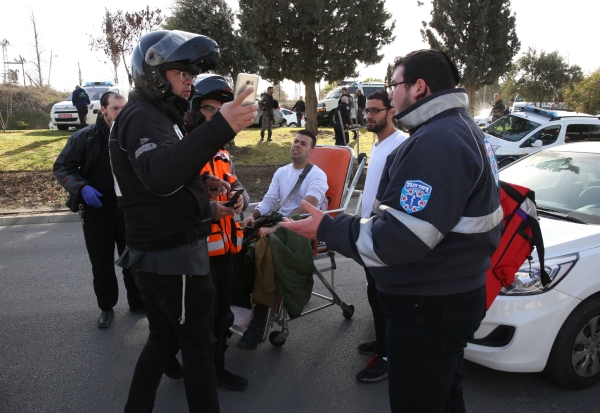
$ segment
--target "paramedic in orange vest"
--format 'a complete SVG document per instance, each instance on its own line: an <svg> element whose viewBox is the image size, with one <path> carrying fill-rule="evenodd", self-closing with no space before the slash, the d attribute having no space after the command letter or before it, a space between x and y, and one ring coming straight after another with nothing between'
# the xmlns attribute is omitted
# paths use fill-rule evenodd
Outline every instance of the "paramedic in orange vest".
<svg viewBox="0 0 600 413"><path fill-rule="evenodd" d="M235 170L229 152L222 147L202 169L200 173L213 175L230 183L231 194L221 193L207 188L211 200L212 220L212 229L208 241L210 268L215 288L214 334L217 340L215 351L215 364L217 376L217 384L232 390L245 390L249 381L224 369L224 355L227 348L227 340L231 335L229 328L233 323L234 318L230 308L233 268L231 255L239 252L242 246L243 234L239 225L234 219L234 213L240 213L249 204L249 197L245 191L232 208L223 206L233 195L243 187L235 175ZM185 116L186 128L190 130L211 119L224 103L233 101L232 89L222 76L208 74L198 76L194 86L195 90L191 102L191 108Z"/></svg>

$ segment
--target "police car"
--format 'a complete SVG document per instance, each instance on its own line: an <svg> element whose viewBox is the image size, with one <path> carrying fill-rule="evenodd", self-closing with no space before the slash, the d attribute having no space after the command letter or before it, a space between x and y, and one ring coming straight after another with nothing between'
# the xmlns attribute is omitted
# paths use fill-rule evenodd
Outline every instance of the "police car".
<svg viewBox="0 0 600 413"><path fill-rule="evenodd" d="M549 110L525 105L523 112L514 112L501 118L484 129L487 141L493 146L500 169L505 166L524 156L543 149L568 143L587 141L600 141L600 117L582 113L563 110Z"/></svg>
<svg viewBox="0 0 600 413"><path fill-rule="evenodd" d="M545 268L551 280L546 286L542 285L537 252L532 253L532 262L525 261L515 276L515 282L502 290L491 306L474 337L465 350L466 359L494 369L511 372L543 372L556 383L568 388L581 388L600 382L600 278L597 273L600 260L600 142L582 142L559 146L540 151L517 161L500 171L500 180L534 189L539 219L545 246ZM569 123L560 127L568 130Z"/></svg>
<svg viewBox="0 0 600 413"><path fill-rule="evenodd" d="M127 90L115 84L111 81L95 81L93 82L86 82L82 87L88 95L91 103L88 107L88 114L86 118L88 124L95 124L100 108L100 97L106 92L110 91L118 93L127 98ZM51 124L60 130L67 130L72 126L76 128L80 126L80 122L77 110L72 103L72 95L69 95L64 101L57 103L52 107L50 115L51 119Z"/></svg>

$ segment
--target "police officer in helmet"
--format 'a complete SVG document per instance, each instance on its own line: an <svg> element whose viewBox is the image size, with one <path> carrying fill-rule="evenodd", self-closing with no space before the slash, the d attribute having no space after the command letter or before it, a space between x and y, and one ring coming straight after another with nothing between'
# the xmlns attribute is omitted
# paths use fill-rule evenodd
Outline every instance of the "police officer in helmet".
<svg viewBox="0 0 600 413"><path fill-rule="evenodd" d="M149 337L135 367L125 412L144 412L152 410L157 389L162 375L177 348L182 349L183 376L189 412L219 412L214 361L214 337L212 332L214 300L214 287L210 273L207 238L211 230L211 211L207 186L225 194L232 188L228 183L211 175L199 175L199 171L222 147L244 128L251 125L258 105L241 106L242 100L253 91L250 87L234 101L224 104L209 122L205 122L186 136L183 116L189 107L189 99L194 95L193 82L198 74L215 68L219 60L219 47L212 39L192 33L162 30L145 34L133 51L131 64L135 87L112 129L109 141L111 160L119 206L125 215L127 248L116 263L132 270L137 284L143 294L149 323Z"/></svg>

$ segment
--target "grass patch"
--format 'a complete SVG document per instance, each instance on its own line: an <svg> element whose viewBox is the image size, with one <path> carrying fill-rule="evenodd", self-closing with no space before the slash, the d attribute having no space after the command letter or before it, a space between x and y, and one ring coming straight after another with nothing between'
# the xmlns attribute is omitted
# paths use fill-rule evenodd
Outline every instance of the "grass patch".
<svg viewBox="0 0 600 413"><path fill-rule="evenodd" d="M26 130L22 131L9 131L5 133L0 133L0 171L50 171L58 155L65 145L67 140L74 132L70 131L44 130ZM241 166L282 166L290 162L290 150L292 141L299 128L279 128L273 129L273 142L260 142L260 128L249 128L237 135L235 141L238 150L232 154L235 164ZM332 128L323 128L319 130L317 144L334 145L334 134ZM369 155L373 139L371 133L361 133L360 137L361 143L360 149ZM351 140L350 145L357 153L356 141Z"/></svg>

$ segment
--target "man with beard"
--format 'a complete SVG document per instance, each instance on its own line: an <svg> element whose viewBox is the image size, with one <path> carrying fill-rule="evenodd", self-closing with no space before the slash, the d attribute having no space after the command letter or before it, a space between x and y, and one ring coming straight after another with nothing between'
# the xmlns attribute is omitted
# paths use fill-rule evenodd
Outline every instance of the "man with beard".
<svg viewBox="0 0 600 413"><path fill-rule="evenodd" d="M369 269L376 284L378 297L385 316L391 411L404 413L465 412L462 384L464 375L464 349L485 316L485 283L492 256L500 241L503 213L500 205L497 169L491 146L484 139L483 133L468 113L468 97L465 89L455 88L460 80L458 69L445 53L435 50L418 50L397 59L390 88L396 120L410 132L410 137L389 156L384 167L373 208L375 215L368 219L342 214L332 218L307 203L302 203L313 218L295 222L284 222L280 225L308 238L325 241L329 248L353 259Z"/></svg>
<svg viewBox="0 0 600 413"><path fill-rule="evenodd" d="M394 127L393 118L395 113L388 94L382 91L376 91L367 98L365 108L367 130L376 134L377 139L372 146L362 200L362 217L366 219L371 218L373 205L385 163L388 155L407 139L407 135L399 131ZM358 345L358 351L369 356L366 367L355 376L359 381L368 382L374 382L386 378L388 374L386 339L385 319L381 305L377 297L377 291L374 280L368 267L364 267L367 281L367 297L372 310L375 332L375 340Z"/></svg>

